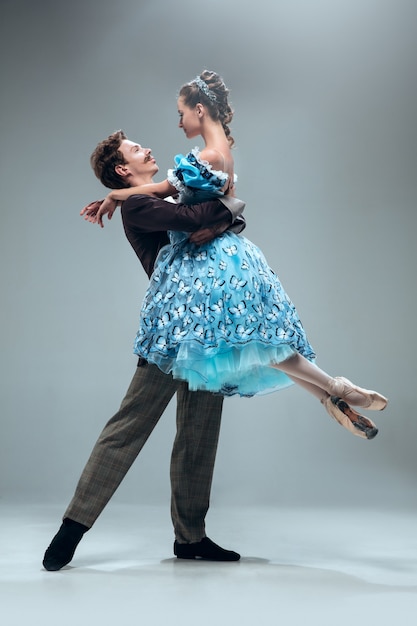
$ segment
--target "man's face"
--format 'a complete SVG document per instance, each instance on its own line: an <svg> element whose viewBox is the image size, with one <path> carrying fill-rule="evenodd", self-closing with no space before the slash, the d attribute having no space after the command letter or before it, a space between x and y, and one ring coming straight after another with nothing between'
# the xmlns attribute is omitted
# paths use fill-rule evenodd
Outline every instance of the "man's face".
<svg viewBox="0 0 417 626"><path fill-rule="evenodd" d="M119 150L123 155L126 162L124 166L128 169L130 174L143 176L149 174L152 176L158 172L158 166L154 157L153 157L149 148L144 148L139 144L125 138L120 145Z"/></svg>

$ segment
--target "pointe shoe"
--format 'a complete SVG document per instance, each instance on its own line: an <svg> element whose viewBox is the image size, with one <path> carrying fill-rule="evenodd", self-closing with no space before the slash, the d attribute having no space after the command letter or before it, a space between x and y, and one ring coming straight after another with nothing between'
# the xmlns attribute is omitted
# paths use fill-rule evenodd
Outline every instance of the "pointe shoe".
<svg viewBox="0 0 417 626"><path fill-rule="evenodd" d="M378 430L375 424L369 419L361 415L354 410L342 399L335 396L329 396L322 402L330 416L353 434L360 437L368 439L372 439L377 435Z"/></svg>
<svg viewBox="0 0 417 626"><path fill-rule="evenodd" d="M361 388L355 385L345 377L335 377L332 385L329 391L329 395L336 396L343 399L352 404L370 410L382 410L387 406L388 400L380 394L374 391ZM361 395L365 400L359 404L357 402L353 402L348 396L353 393Z"/></svg>

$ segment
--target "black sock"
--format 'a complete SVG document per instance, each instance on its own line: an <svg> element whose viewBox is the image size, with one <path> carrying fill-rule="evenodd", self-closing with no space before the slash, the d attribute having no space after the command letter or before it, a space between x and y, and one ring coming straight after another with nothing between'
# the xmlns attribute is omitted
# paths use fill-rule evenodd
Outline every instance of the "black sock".
<svg viewBox="0 0 417 626"><path fill-rule="evenodd" d="M58 532L54 537L50 545L46 550L43 561L43 566L49 571L57 571L69 563L72 559L77 546L84 534L90 529L86 526L68 518L65 518Z"/></svg>

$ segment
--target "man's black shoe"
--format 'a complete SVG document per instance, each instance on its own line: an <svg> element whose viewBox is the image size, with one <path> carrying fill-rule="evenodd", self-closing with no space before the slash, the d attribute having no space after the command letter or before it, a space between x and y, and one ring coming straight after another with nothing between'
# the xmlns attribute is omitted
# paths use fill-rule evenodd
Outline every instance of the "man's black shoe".
<svg viewBox="0 0 417 626"><path fill-rule="evenodd" d="M178 543L176 540L174 543L174 554L181 559L199 559L215 561L238 561L240 558L240 554L230 550L225 550L216 544L207 537L204 537L200 542L185 544Z"/></svg>
<svg viewBox="0 0 417 626"><path fill-rule="evenodd" d="M67 518L65 518L58 532L54 537L50 545L47 549L44 556L43 563L44 568L49 571L58 571L72 560L74 554L77 546L85 532L89 530L88 527Z"/></svg>

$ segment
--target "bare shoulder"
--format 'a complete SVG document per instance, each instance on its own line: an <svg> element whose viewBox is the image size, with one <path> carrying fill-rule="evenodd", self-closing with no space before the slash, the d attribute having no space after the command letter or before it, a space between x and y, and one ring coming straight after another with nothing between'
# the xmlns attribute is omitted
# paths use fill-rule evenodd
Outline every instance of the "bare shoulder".
<svg viewBox="0 0 417 626"><path fill-rule="evenodd" d="M223 155L221 151L211 148L204 148L200 153L200 158L203 160L208 161L213 168L219 170L225 171L227 159L227 155Z"/></svg>

